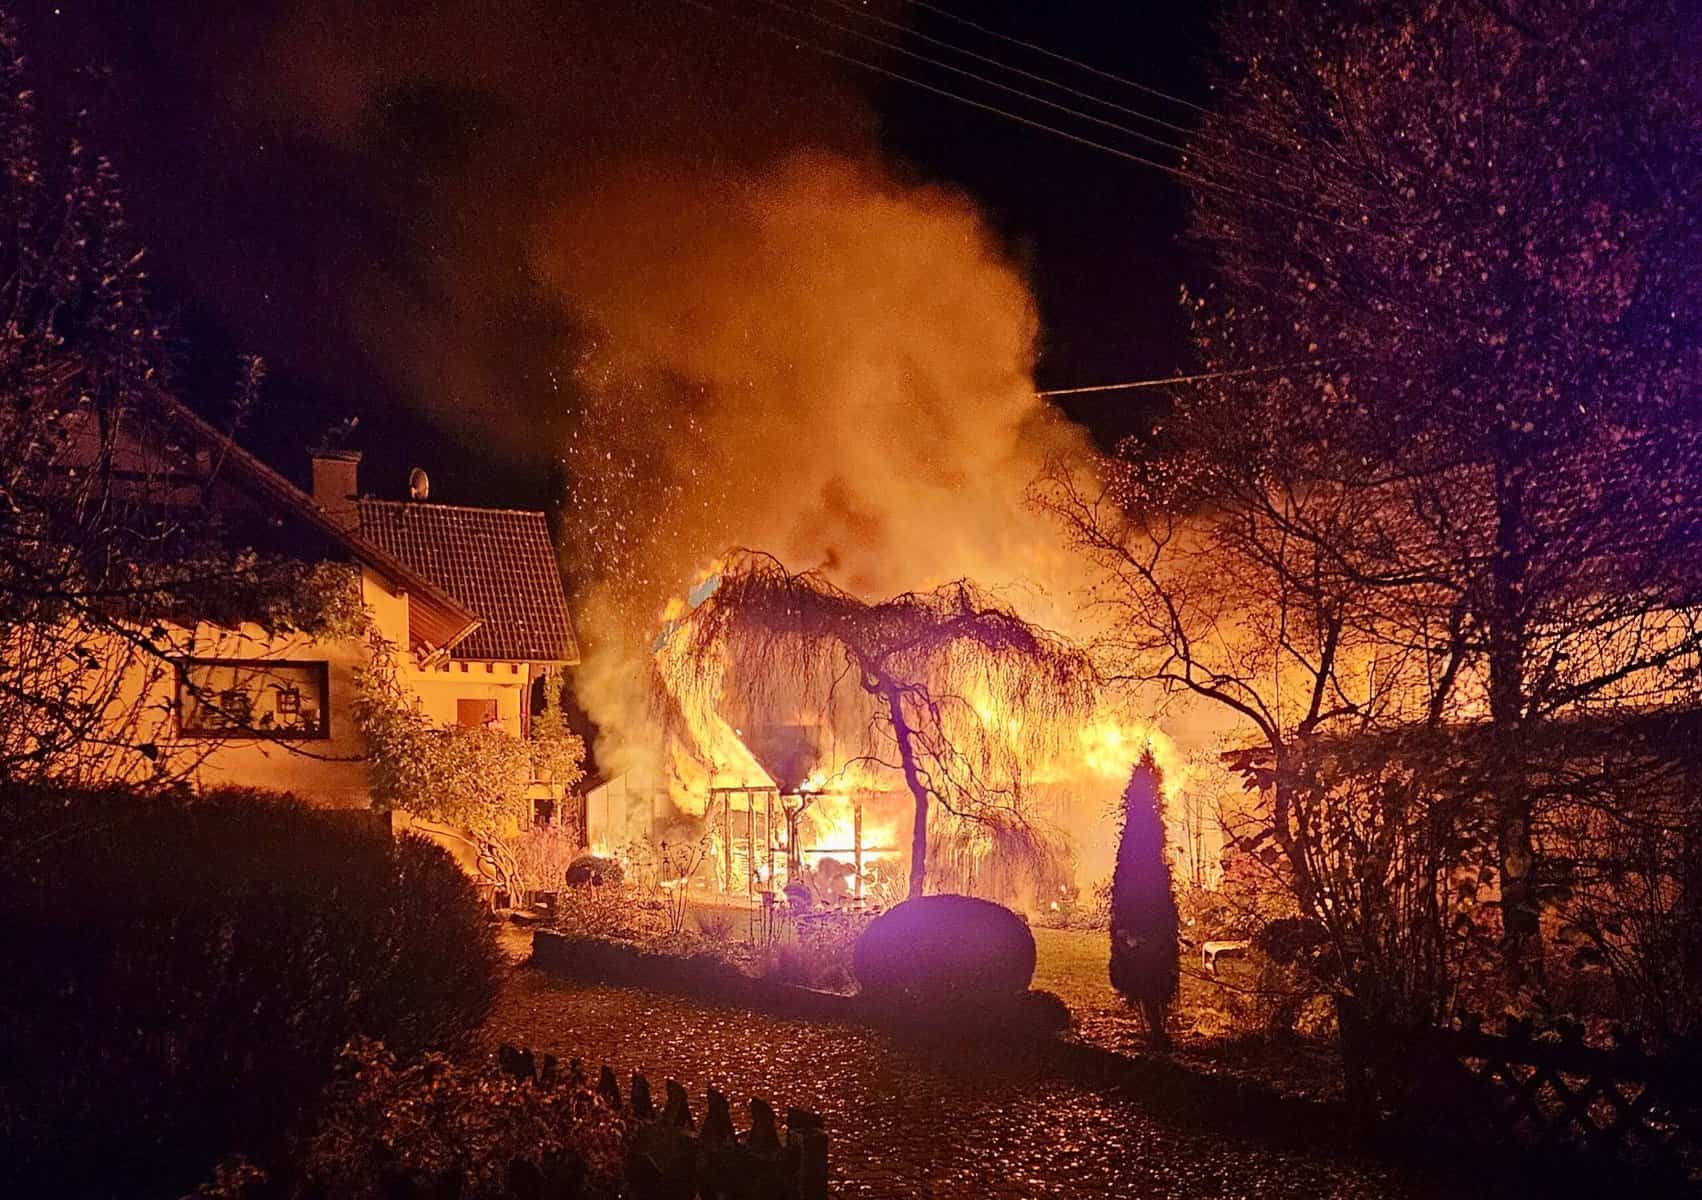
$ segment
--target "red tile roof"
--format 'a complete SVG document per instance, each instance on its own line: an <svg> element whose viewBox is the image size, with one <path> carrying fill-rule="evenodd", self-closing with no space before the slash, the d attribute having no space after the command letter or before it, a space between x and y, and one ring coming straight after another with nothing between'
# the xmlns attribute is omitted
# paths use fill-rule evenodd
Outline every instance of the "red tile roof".
<svg viewBox="0 0 1702 1200"><path fill-rule="evenodd" d="M453 650L454 658L577 664L579 656L557 558L544 514L538 512L364 499L358 501L360 534L434 583L482 619L482 624Z"/></svg>

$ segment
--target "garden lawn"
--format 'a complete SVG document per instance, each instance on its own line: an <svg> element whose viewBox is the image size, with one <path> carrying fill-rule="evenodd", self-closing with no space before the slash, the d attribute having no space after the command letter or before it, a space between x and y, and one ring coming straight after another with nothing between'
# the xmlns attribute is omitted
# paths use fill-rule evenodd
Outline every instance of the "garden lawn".
<svg viewBox="0 0 1702 1200"><path fill-rule="evenodd" d="M1333 1044L1303 1039L1273 1039L1258 1031L1233 1028L1225 988L1236 982L1227 969L1222 984L1205 974L1195 953L1183 952L1180 995L1169 1025L1175 1041L1172 1057L1199 1071L1252 1079L1293 1095L1324 1099L1339 1097L1342 1079L1340 1060ZM1032 928L1038 954L1032 987L1057 993L1070 1009L1075 1022L1074 1036L1085 1042L1122 1053L1146 1053L1146 1028L1137 1011L1126 1004L1109 983L1109 932L1102 930L1070 930Z"/></svg>
<svg viewBox="0 0 1702 1200"><path fill-rule="evenodd" d="M1037 963L1032 987L1057 993L1076 1014L1104 1011L1122 1011L1125 1007L1121 998L1110 985L1108 972L1109 936L1107 931L1032 928L1037 950Z"/></svg>

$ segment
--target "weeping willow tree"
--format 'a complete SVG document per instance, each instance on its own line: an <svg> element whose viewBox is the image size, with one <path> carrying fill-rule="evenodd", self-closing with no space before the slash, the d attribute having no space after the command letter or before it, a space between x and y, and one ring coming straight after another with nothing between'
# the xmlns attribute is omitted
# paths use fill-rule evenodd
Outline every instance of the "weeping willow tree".
<svg viewBox="0 0 1702 1200"><path fill-rule="evenodd" d="M937 805L956 823L999 831L1002 839L1029 828L1024 773L1059 749L1058 742L1092 706L1092 670L1085 656L1060 636L1027 622L966 579L872 603L851 595L815 572L793 573L769 554L737 550L668 635L668 651L658 656L661 683L676 703L714 709L736 704L745 712L790 718L811 713L852 743L841 759L848 766L877 767L900 774L915 803L908 894L922 895L927 875L930 810Z"/></svg>

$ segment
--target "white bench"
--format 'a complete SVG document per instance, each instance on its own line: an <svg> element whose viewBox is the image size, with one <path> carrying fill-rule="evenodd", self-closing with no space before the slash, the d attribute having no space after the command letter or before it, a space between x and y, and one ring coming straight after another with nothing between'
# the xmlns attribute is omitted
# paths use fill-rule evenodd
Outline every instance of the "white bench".
<svg viewBox="0 0 1702 1200"><path fill-rule="evenodd" d="M1251 943L1245 940L1217 940L1204 942L1201 947L1202 966L1214 976L1217 972L1217 964L1220 959L1240 959L1246 957Z"/></svg>

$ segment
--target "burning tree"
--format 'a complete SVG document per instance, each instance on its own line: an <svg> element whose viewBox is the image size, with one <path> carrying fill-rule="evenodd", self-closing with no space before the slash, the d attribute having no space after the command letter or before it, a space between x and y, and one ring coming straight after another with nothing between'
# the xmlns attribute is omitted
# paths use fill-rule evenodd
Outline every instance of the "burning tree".
<svg viewBox="0 0 1702 1200"><path fill-rule="evenodd" d="M712 592L671 631L672 651L662 660L662 684L679 703L715 708L732 688L751 709L816 710L836 729L851 729L856 751L846 762L899 772L915 803L908 894L922 895L927 873L930 809L936 804L961 821L1013 831L1030 828L1024 794L1025 767L1058 744L1061 734L1091 707L1093 673L1085 657L1061 637L1027 622L966 579L872 603L847 593L816 572L793 573L767 554L738 550L723 566Z"/></svg>
<svg viewBox="0 0 1702 1200"><path fill-rule="evenodd" d="M1110 927L1111 939L1109 973L1113 986L1129 1001L1139 1004L1153 1040L1160 1045L1167 1044L1166 1013L1177 992L1179 980L1178 951L1179 916L1173 893L1163 811L1163 778L1149 747L1133 770L1123 797L1123 819L1111 896Z"/></svg>

